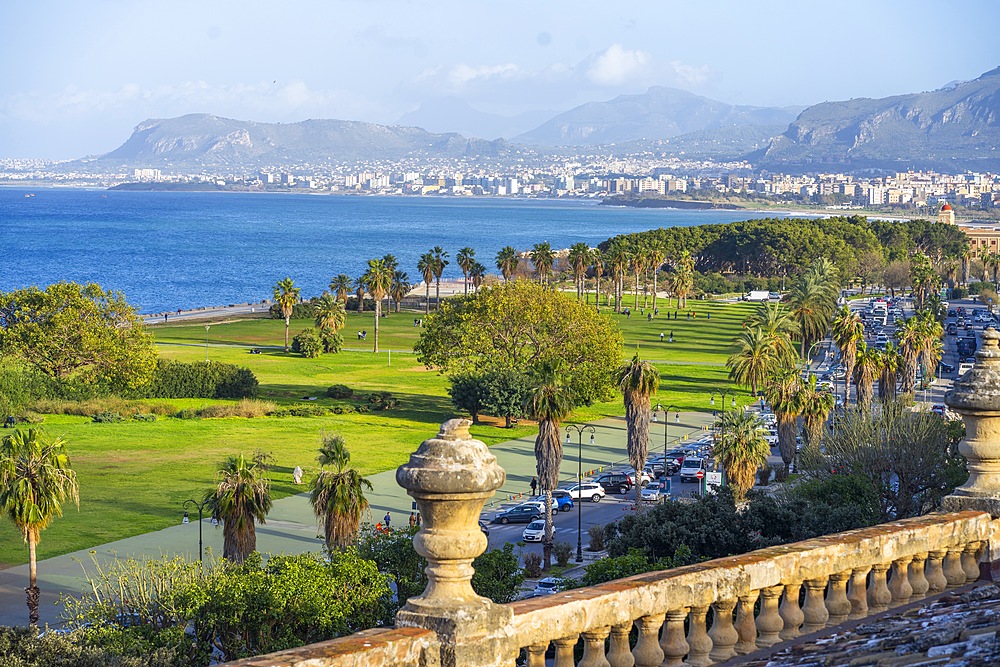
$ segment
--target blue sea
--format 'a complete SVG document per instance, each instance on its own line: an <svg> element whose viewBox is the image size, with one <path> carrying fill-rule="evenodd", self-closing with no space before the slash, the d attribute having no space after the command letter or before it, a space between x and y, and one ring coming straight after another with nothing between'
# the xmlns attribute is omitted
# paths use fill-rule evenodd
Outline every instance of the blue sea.
<svg viewBox="0 0 1000 667"><path fill-rule="evenodd" d="M392 252L415 284L420 278L416 265L419 255L440 244L452 257L443 277L462 277L453 257L462 246L474 247L477 259L494 272L494 254L506 244L522 250L544 240L558 250L580 241L594 245L614 235L657 228L730 222L756 216L747 212L622 208L602 206L596 201L336 196L242 193L127 192L72 189L31 189L0 188L0 291L32 285L44 286L61 280L92 281L124 293L134 306L146 313L257 301L271 296L273 283L289 275L307 296L321 293L336 274L362 275L366 261Z"/></svg>

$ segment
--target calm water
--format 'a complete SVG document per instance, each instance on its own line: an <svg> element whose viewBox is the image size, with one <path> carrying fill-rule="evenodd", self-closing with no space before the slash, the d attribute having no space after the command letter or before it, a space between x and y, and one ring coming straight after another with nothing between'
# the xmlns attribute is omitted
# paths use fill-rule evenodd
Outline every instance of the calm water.
<svg viewBox="0 0 1000 667"><path fill-rule="evenodd" d="M367 259L393 252L413 283L420 279L415 265L420 254L439 244L452 256L444 277L462 277L453 257L466 244L477 250L477 258L493 272L495 252L507 244L523 250L542 240L559 249L580 241L595 244L617 234L663 227L729 222L753 216L738 212L608 208L589 202L284 195L280 194L115 192L87 190L24 190L0 188L0 291L63 280L96 281L106 288L121 290L142 313L258 300L270 296L274 282L291 275L307 297L321 292L335 274L361 275Z"/></svg>

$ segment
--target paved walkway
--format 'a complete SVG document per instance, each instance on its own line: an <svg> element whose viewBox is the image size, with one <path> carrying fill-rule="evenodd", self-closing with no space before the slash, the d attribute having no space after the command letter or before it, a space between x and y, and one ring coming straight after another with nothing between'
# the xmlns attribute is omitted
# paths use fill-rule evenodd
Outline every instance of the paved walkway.
<svg viewBox="0 0 1000 667"><path fill-rule="evenodd" d="M106 560L118 556L154 556L180 554L197 559L198 522L196 512L188 525L178 524L168 528L38 562L39 586L42 592L41 623L59 623L59 596L81 592L85 583L82 566L91 567L90 551L99 559ZM297 553L322 550L323 543L305 493L276 500L265 525L257 527L258 550L269 553ZM486 510L530 493L529 483L535 472L534 435L493 445L491 449L507 472L507 482L487 504ZM608 418L592 423L596 430L594 447L589 445L589 434L584 437L582 466L584 474L627 461L625 418ZM371 506L371 520L378 521L389 511L394 526L406 525L413 502L396 483L394 469L369 477L374 489L368 496ZM28 567L23 565L0 571L0 625L26 624L27 619L24 589L27 585ZM700 433L713 419L707 413L681 413L681 423L670 422L668 434L668 443ZM561 475L564 482L573 482L577 469L577 450L575 433L572 445L565 448ZM222 531L205 519L202 524L205 549L222 554ZM650 448L653 452L660 451L663 443L663 424L652 424ZM71 513L58 521L73 521Z"/></svg>

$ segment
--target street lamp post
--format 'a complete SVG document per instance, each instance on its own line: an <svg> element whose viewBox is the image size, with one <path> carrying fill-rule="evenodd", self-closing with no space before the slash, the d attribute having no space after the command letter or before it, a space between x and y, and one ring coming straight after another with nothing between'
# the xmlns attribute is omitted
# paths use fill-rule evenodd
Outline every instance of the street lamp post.
<svg viewBox="0 0 1000 667"><path fill-rule="evenodd" d="M720 395L722 411L722 417L720 421L722 433L722 438L724 441L725 431L725 427L726 399L730 396L731 406L734 410L736 407L736 391L731 389L722 389L712 393L710 400L710 405L715 406L715 398L716 394Z"/></svg>
<svg viewBox="0 0 1000 667"><path fill-rule="evenodd" d="M206 336L206 362L210 361L209 360L209 334L210 324L205 324Z"/></svg>
<svg viewBox="0 0 1000 667"><path fill-rule="evenodd" d="M212 498L207 498L200 502L190 499L184 501L181 506L185 508L182 523L186 524L190 523L189 514L187 508L189 504L197 508L198 512L199 544L199 562L203 562L203 539L202 528L203 510L210 502Z"/></svg>
<svg viewBox="0 0 1000 667"><path fill-rule="evenodd" d="M578 542L575 562L579 563L583 563L582 544L582 511L583 497L581 485L582 485L582 436L584 432L590 432L590 445L594 446L596 429L590 425L580 425L570 424L566 426L566 440L567 444L571 444L571 431L575 431L578 436L578 469L577 486L578 532Z"/></svg>
<svg viewBox="0 0 1000 667"><path fill-rule="evenodd" d="M652 420L656 422L656 412L661 411L663 412L664 427L664 452L664 476L666 472L666 459L668 444L668 432L669 420L668 413L671 411L675 411L675 423L679 423L679 409L677 406L673 405L666 406L665 408L658 403L654 409Z"/></svg>

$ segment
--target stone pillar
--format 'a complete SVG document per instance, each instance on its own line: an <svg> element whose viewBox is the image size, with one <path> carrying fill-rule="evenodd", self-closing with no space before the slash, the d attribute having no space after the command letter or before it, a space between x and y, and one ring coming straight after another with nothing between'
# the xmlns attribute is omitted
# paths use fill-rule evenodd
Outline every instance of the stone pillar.
<svg viewBox="0 0 1000 667"><path fill-rule="evenodd" d="M867 575L871 568L865 567L852 569L847 598L851 604L851 611L848 618L851 620L858 620L864 618L868 615L867 588Z"/></svg>
<svg viewBox="0 0 1000 667"><path fill-rule="evenodd" d="M969 478L966 483L943 500L943 508L947 511L976 510L988 512L995 519L1000 517L1000 334L991 326L982 333L982 345L975 354L976 360L973 369L954 382L953 388L945 394L945 403L962 417L966 427L966 437L959 443L959 449L968 461Z"/></svg>
<svg viewBox="0 0 1000 667"><path fill-rule="evenodd" d="M944 550L929 551L926 563L925 574L929 587L930 594L935 594L944 591L948 583L943 571L943 561L947 552Z"/></svg>
<svg viewBox="0 0 1000 667"><path fill-rule="evenodd" d="M842 623L847 620L852 610L852 604L848 598L846 593L848 581L851 575L851 570L831 575L826 602L826 607L829 613L828 621L829 625L834 626Z"/></svg>
<svg viewBox="0 0 1000 667"><path fill-rule="evenodd" d="M979 554L981 542L975 541L968 544L963 551L961 558L962 568L966 576L966 583L977 581L980 575L979 560Z"/></svg>
<svg viewBox="0 0 1000 667"><path fill-rule="evenodd" d="M574 651L575 647L578 642L578 636L566 637L554 640L555 648L555 667L574 667Z"/></svg>
<svg viewBox="0 0 1000 667"><path fill-rule="evenodd" d="M545 667L545 653L548 647L548 644L540 644L526 647L527 657L527 667Z"/></svg>
<svg viewBox="0 0 1000 667"><path fill-rule="evenodd" d="M784 589L781 585L764 588L761 592L761 607L760 612L756 620L757 636L756 644L760 647L769 647L781 641L779 633L783 630L783 620L779 612L779 599Z"/></svg>
<svg viewBox="0 0 1000 667"><path fill-rule="evenodd" d="M925 598L929 590L929 583L926 577L925 568L927 553L921 553L914 555L909 567L909 580L912 590L912 600Z"/></svg>
<svg viewBox="0 0 1000 667"><path fill-rule="evenodd" d="M959 546L949 547L943 562L943 573L949 587L955 587L963 585L966 580L966 575L961 563L961 556L963 551L963 547Z"/></svg>
<svg viewBox="0 0 1000 667"><path fill-rule="evenodd" d="M734 647L738 640L739 636L733 624L733 615L737 600L720 600L713 605L714 619L709 635L713 642L713 646L710 656L713 661L721 662L737 655Z"/></svg>
<svg viewBox="0 0 1000 667"><path fill-rule="evenodd" d="M611 630L610 645L607 657L611 667L633 667L635 663L629 644L629 635L633 624L631 622L613 626Z"/></svg>
<svg viewBox="0 0 1000 667"><path fill-rule="evenodd" d="M636 667L659 667L664 658L664 654L658 642L660 629L663 624L665 616L663 613L640 617L636 622L638 633L637 644L633 650L633 654Z"/></svg>
<svg viewBox="0 0 1000 667"><path fill-rule="evenodd" d="M801 589L801 583L791 583L785 585L784 595L779 609L779 613L783 621L783 628L779 635L782 640L788 640L800 636L800 629L804 620L804 616L799 604L799 597Z"/></svg>
<svg viewBox="0 0 1000 667"><path fill-rule="evenodd" d="M713 646L712 640L707 633L707 614L710 606L693 606L690 611L689 628L687 639L689 647L687 662L691 667L708 667L713 663L709 656Z"/></svg>
<svg viewBox="0 0 1000 667"><path fill-rule="evenodd" d="M608 636L610 631L610 626L604 626L581 634L584 641L584 651L578 667L611 667L609 662L605 656L605 640Z"/></svg>
<svg viewBox="0 0 1000 667"><path fill-rule="evenodd" d="M892 597L891 606L899 606L907 603L912 598L912 587L909 582L908 575L909 565L912 559L911 557L905 557L893 561L890 580L889 579L888 587Z"/></svg>
<svg viewBox="0 0 1000 667"><path fill-rule="evenodd" d="M889 568L889 564L874 564L871 573L871 583L868 589L868 605L872 613L879 613L887 610L892 597L886 583L886 574Z"/></svg>
<svg viewBox="0 0 1000 667"><path fill-rule="evenodd" d="M436 632L441 643L441 667L492 667L506 664L503 658L508 652L506 644L513 613L511 609L476 594L471 585L473 559L485 551L488 542L477 524L484 504L505 481L505 473L483 442L470 438L468 420L454 419L444 423L436 437L424 441L406 464L397 469L396 480L416 501L423 523L413 540L415 550L427 560L428 585L421 595L410 598L396 616L396 627L422 627Z"/></svg>
<svg viewBox="0 0 1000 667"><path fill-rule="evenodd" d="M760 591L754 591L749 594L740 596L737 609L735 626L739 639L734 648L738 655L744 655L757 650L757 629L754 617L754 607Z"/></svg>
<svg viewBox="0 0 1000 667"><path fill-rule="evenodd" d="M665 656L662 667L672 667L682 665L684 656L688 654L689 648L684 631L684 625L690 608L685 608L669 611L666 616L666 620L660 644Z"/></svg>
<svg viewBox="0 0 1000 667"><path fill-rule="evenodd" d="M829 617L829 613L824 602L824 594L827 583L827 578L806 580L805 584L806 590L804 603L802 610L804 617L803 634L810 634L826 627Z"/></svg>

